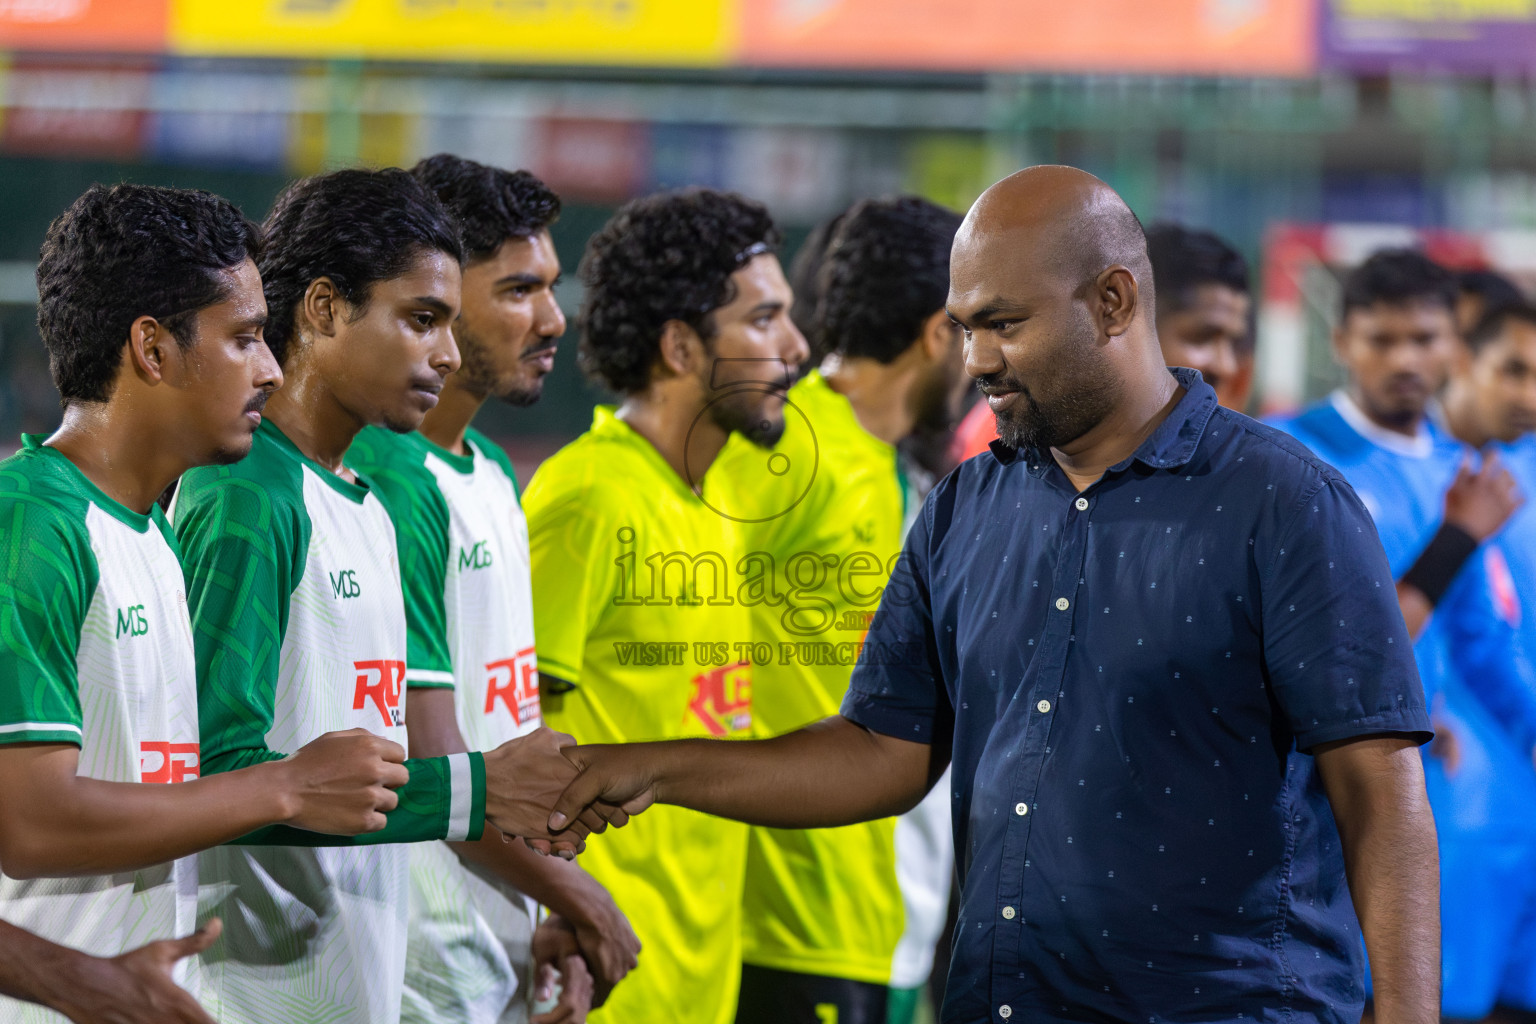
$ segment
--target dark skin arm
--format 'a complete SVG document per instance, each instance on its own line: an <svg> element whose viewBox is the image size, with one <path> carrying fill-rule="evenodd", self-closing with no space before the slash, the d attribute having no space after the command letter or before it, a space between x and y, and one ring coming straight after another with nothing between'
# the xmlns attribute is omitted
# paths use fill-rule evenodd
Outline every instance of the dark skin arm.
<svg viewBox="0 0 1536 1024"><path fill-rule="evenodd" d="M1493 536L1524 503L1512 476L1496 455L1489 455L1475 472L1465 461L1460 467L1445 495L1443 522L1458 526L1480 543ZM1396 587L1397 597L1411 638L1417 640L1434 609L1426 595L1410 584L1399 581Z"/></svg>
<svg viewBox="0 0 1536 1024"><path fill-rule="evenodd" d="M218 936L222 926L216 918L195 933L182 939L158 941L113 958L99 958L57 944L0 921L0 993L48 1007L80 1024L214 1024L213 1019L200 1008L194 998L173 981L171 971L179 960L205 950Z"/></svg>
<svg viewBox="0 0 1536 1024"><path fill-rule="evenodd" d="M1313 752L1340 833L1350 891L1365 941L1373 979L1376 1021L1382 1024L1437 1024L1440 1018L1440 979L1439 876L1435 825L1426 795L1420 756L1412 739L1393 736L1378 736L1323 745Z"/></svg>
<svg viewBox="0 0 1536 1024"><path fill-rule="evenodd" d="M393 790L409 781L400 745L360 730L323 735L291 756L257 766L178 783L156 784L106 782L78 775L79 748L71 744L19 744L0 747L0 863L8 876L22 878L106 874L143 868L226 843L270 824L288 824L313 831L349 835L380 830L398 799Z"/></svg>
<svg viewBox="0 0 1536 1024"><path fill-rule="evenodd" d="M841 826L901 814L918 804L948 763L948 749L877 734L838 715L790 733L772 739L748 741L682 740L638 744L578 746L565 752L581 771L556 804L550 828L557 831L590 805L614 825L658 801L765 827L800 829Z"/></svg>
<svg viewBox="0 0 1536 1024"><path fill-rule="evenodd" d="M613 987L636 965L641 945L629 923L605 888L572 861L541 856L521 843L510 842L489 829L480 841L451 844L461 858L490 870L558 915L576 938L594 976L596 1006L605 1002ZM407 723L412 757L431 757L463 752L468 749L457 724L453 689L413 687L407 702Z"/></svg>

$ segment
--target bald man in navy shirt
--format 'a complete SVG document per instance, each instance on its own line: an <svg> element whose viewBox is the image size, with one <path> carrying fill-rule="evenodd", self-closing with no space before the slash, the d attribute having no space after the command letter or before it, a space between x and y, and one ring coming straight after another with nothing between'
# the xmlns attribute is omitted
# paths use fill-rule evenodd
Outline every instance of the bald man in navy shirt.
<svg viewBox="0 0 1536 1024"><path fill-rule="evenodd" d="M555 808L552 829L583 813L618 823L657 800L777 828L829 827L900 812L914 805L951 760L962 902L943 1020L948 1024L1032 1022L1359 1022L1363 1002L1361 937L1370 957L1380 1024L1429 1024L1438 1020L1439 942L1436 840L1417 749L1431 730L1389 567L1369 516L1343 477L1289 437L1224 408L1194 370L1165 369L1153 322L1153 284L1142 227L1113 190L1074 168L1037 166L995 184L971 209L954 243L948 311L966 333L966 364L997 415L1000 440L943 481L928 498L873 622L841 715L777 739L731 744L694 741L567 750L582 772Z"/></svg>

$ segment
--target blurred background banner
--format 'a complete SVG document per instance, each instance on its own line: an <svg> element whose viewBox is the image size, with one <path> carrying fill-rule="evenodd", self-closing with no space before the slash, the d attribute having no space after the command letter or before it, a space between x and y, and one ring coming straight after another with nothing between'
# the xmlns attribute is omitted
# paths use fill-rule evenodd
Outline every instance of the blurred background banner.
<svg viewBox="0 0 1536 1024"><path fill-rule="evenodd" d="M1536 70L1536 2L1528 0L1322 0L1320 61L1327 67L1377 73L1395 70L1431 69L1442 72L1510 74Z"/></svg>
<svg viewBox="0 0 1536 1024"><path fill-rule="evenodd" d="M948 70L1057 70L1207 74L1300 75L1315 67L1314 0L1065 0L770 0L742 0L741 60L748 65L902 67Z"/></svg>
<svg viewBox="0 0 1536 1024"><path fill-rule="evenodd" d="M165 48L169 0L0 0L0 48L58 51L98 50L120 52L158 52Z"/></svg>
<svg viewBox="0 0 1536 1024"><path fill-rule="evenodd" d="M171 0L170 45L177 53L206 55L345 57L403 60L456 60L594 64L720 65L727 60L732 27L729 17L733 5L717 0L575 0L568 2L465 0Z"/></svg>

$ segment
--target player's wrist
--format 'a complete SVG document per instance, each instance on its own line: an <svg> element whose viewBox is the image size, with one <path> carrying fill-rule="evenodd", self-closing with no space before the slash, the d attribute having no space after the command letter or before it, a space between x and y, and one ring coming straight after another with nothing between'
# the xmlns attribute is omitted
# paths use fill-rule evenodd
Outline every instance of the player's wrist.
<svg viewBox="0 0 1536 1024"><path fill-rule="evenodd" d="M1419 591L1432 607L1439 603L1463 566L1477 550L1480 542L1471 531L1454 521L1446 520L1438 530L1418 558L1402 578L1403 583Z"/></svg>
<svg viewBox="0 0 1536 1024"><path fill-rule="evenodd" d="M262 808L261 815L273 824L294 825L303 817L306 807L302 785L294 770L292 759L283 759L252 767L250 771L254 782L252 800Z"/></svg>

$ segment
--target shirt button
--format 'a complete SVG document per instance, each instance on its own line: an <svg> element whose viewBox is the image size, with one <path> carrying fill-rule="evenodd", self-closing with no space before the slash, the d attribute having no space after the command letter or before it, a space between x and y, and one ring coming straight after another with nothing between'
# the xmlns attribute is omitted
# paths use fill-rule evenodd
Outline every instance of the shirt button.
<svg viewBox="0 0 1536 1024"><path fill-rule="evenodd" d="M1068 599L1064 597L1060 597L1056 600L1055 605L1058 610L1064 611L1068 609L1070 605L1070 603Z"/></svg>
<svg viewBox="0 0 1536 1024"><path fill-rule="evenodd" d="M1079 511L1083 511L1087 510L1089 503L1087 499L1082 497L1078 497L1075 502L1075 506Z"/></svg>
<svg viewBox="0 0 1536 1024"><path fill-rule="evenodd" d="M1007 920L1012 920L1016 915L1015 907L1009 906L1005 906L1001 912L1003 918Z"/></svg>
<svg viewBox="0 0 1536 1024"><path fill-rule="evenodd" d="M1013 1012L1011 1006L1007 1004L1004 1004L999 1007L999 1016L1005 1020L1011 1018Z"/></svg>
<svg viewBox="0 0 1536 1024"><path fill-rule="evenodd" d="M1048 700L1042 699L1037 704L1037 711L1043 714L1051 711L1051 704Z"/></svg>
<svg viewBox="0 0 1536 1024"><path fill-rule="evenodd" d="M1016 804L1014 809L1016 814L1020 816L1028 815L1028 804L1021 802Z"/></svg>

